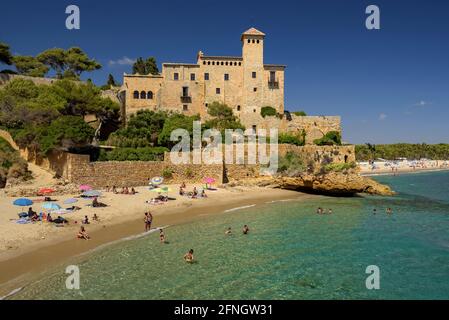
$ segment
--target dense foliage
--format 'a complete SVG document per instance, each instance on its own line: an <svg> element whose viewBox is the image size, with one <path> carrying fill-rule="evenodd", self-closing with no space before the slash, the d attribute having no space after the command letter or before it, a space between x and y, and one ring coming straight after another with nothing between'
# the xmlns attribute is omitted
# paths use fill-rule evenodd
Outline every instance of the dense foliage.
<svg viewBox="0 0 449 320"><path fill-rule="evenodd" d="M376 145L370 144L360 145L356 145L356 159L359 161L366 161L380 158L388 160L394 160L399 158L416 159L426 158L436 160L449 160L449 144L416 144L398 143L396 144L382 144Z"/></svg>
<svg viewBox="0 0 449 320"><path fill-rule="evenodd" d="M307 116L307 114L303 111L296 111L294 112L291 113L297 116Z"/></svg>
<svg viewBox="0 0 449 320"><path fill-rule="evenodd" d="M322 138L314 140L314 144L321 146L330 145L341 145L341 136L339 132L337 131L331 131L327 133L322 137Z"/></svg>
<svg viewBox="0 0 449 320"><path fill-rule="evenodd" d="M303 130L299 133L295 133L297 134L291 133L283 133L279 134L278 141L278 143L283 144L291 144L299 146L304 146L305 142L305 138L306 134L304 130Z"/></svg>
<svg viewBox="0 0 449 320"><path fill-rule="evenodd" d="M10 49L8 45L4 43L0 43L0 63L6 64L9 65L12 63L12 56L10 52Z"/></svg>
<svg viewBox="0 0 449 320"><path fill-rule="evenodd" d="M164 152L169 151L167 148L161 147L147 147L143 148L120 148L114 149L110 151L101 150L100 155L98 159L100 161L157 161L163 160Z"/></svg>
<svg viewBox="0 0 449 320"><path fill-rule="evenodd" d="M26 180L31 179L31 174L28 170L27 162L20 157L19 153L12 148L7 141L0 137L0 188L4 187L7 179L14 178L20 180Z"/></svg>
<svg viewBox="0 0 449 320"><path fill-rule="evenodd" d="M322 166L322 172L326 173L331 172L341 172L356 168L357 166L358 165L354 162L349 162L351 163L330 163Z"/></svg>
<svg viewBox="0 0 449 320"><path fill-rule="evenodd" d="M157 65L156 60L154 57L150 57L145 60L141 57L139 57L133 65L132 70L133 74L137 74L146 75L151 74L155 75L159 74L159 71Z"/></svg>
<svg viewBox="0 0 449 320"><path fill-rule="evenodd" d="M306 171L307 167L304 163L302 159L298 156L298 154L291 152L286 152L288 153L284 156L279 158L278 163L278 172L284 175L293 176L297 175L305 171Z"/></svg>
<svg viewBox="0 0 449 320"><path fill-rule="evenodd" d="M68 80L60 80L50 85L36 85L32 81L23 79L15 79L6 84L0 91L0 125L11 133L21 147L27 146L39 153L44 154L57 147L79 145L90 143L94 134L94 130L82 118L88 114L94 114L104 123L117 121L119 114L119 106L108 98L102 98L100 90L90 83L79 83Z"/></svg>
<svg viewBox="0 0 449 320"><path fill-rule="evenodd" d="M276 116L277 114L276 109L270 106L265 106L261 108L261 116L265 118L265 117L270 116Z"/></svg>
<svg viewBox="0 0 449 320"><path fill-rule="evenodd" d="M217 102L212 102L208 107L208 114L213 118L205 122L204 128L209 129L213 128L219 130L222 134L224 138L225 129L230 129L234 130L238 129L245 130L245 127L241 124L239 119L234 115L232 109L225 104Z"/></svg>

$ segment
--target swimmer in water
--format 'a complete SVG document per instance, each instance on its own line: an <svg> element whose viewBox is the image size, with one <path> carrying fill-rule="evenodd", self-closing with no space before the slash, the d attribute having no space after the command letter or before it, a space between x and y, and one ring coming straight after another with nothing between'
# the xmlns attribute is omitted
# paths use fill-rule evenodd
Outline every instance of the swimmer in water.
<svg viewBox="0 0 449 320"><path fill-rule="evenodd" d="M376 215L377 211L378 210L374 208L373 211L373 215Z"/></svg>
<svg viewBox="0 0 449 320"><path fill-rule="evenodd" d="M166 242L165 238L165 234L162 228L160 230L160 241L161 243L165 243Z"/></svg>
<svg viewBox="0 0 449 320"><path fill-rule="evenodd" d="M249 230L249 227L246 225L244 225L243 230L243 234L248 234Z"/></svg>
<svg viewBox="0 0 449 320"><path fill-rule="evenodd" d="M230 227L225 231L225 235L231 235L232 234L231 227Z"/></svg>
<svg viewBox="0 0 449 320"><path fill-rule="evenodd" d="M184 260L189 263L192 263L194 261L193 252L194 252L193 249L190 249L184 256Z"/></svg>

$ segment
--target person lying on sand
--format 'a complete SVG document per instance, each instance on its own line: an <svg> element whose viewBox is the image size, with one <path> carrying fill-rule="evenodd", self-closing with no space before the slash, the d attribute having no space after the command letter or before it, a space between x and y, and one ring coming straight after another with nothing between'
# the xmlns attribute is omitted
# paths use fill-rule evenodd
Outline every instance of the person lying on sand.
<svg viewBox="0 0 449 320"><path fill-rule="evenodd" d="M184 257L183 257L186 262L191 263L194 261L193 252L195 251L192 249L190 249L189 252L184 255Z"/></svg>
<svg viewBox="0 0 449 320"><path fill-rule="evenodd" d="M231 235L232 234L231 227L230 227L225 231L225 235Z"/></svg>
<svg viewBox="0 0 449 320"><path fill-rule="evenodd" d="M133 187L132 186L130 193L131 194L133 195L137 193Z"/></svg>
<svg viewBox="0 0 449 320"><path fill-rule="evenodd" d="M82 239L89 240L90 238L88 234L83 226L81 226L80 230L77 235L78 240L79 239Z"/></svg>
<svg viewBox="0 0 449 320"><path fill-rule="evenodd" d="M249 230L249 227L246 225L244 225L243 230L243 234L248 234Z"/></svg>

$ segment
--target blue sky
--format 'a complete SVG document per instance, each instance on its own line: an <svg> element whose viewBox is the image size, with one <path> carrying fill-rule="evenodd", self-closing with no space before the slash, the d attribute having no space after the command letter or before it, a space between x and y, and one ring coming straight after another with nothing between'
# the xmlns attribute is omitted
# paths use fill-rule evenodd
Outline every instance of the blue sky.
<svg viewBox="0 0 449 320"><path fill-rule="evenodd" d="M265 50L265 63L286 64L285 107L289 111L304 110L311 115L342 115L344 140L354 143L426 142L430 143L449 142L449 1L423 0L366 1L362 0L266 1L247 0L207 1L190 0L144 1L27 1L5 1L0 7L0 41L8 43L13 54L34 55L48 48L79 46L103 65L102 70L83 75L102 85L110 72L121 82L123 72L130 72L131 68L127 61L140 57L155 56L159 64L163 62L195 62L198 49L209 55L241 55L240 33L253 26L266 33ZM81 30L67 30L65 26L65 7L70 4L79 5L81 13ZM365 26L365 9L370 3L380 7L381 30L367 30Z"/></svg>

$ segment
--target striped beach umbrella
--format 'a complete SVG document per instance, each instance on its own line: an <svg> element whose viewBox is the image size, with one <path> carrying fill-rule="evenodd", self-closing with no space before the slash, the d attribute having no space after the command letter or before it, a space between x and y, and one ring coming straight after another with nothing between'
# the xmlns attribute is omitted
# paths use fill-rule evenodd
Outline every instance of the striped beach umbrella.
<svg viewBox="0 0 449 320"><path fill-rule="evenodd" d="M164 179L162 178L164 177L157 176L159 177L154 177L151 179L151 183L154 185L158 185L162 184Z"/></svg>

